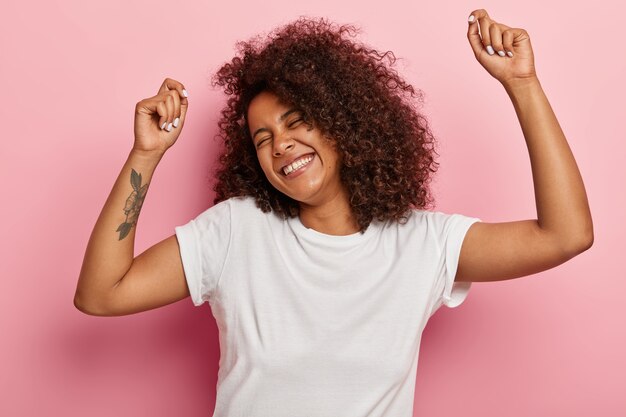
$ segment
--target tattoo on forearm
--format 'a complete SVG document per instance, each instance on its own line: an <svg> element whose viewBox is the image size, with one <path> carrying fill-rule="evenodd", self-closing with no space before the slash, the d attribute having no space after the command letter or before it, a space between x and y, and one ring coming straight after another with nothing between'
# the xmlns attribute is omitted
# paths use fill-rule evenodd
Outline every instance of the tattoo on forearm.
<svg viewBox="0 0 626 417"><path fill-rule="evenodd" d="M124 209L126 216L125 222L121 223L116 231L120 233L118 240L121 240L128 235L132 227L136 225L139 214L145 197L147 192L148 184L141 185L142 179L141 174L138 174L135 170L131 168L131 183L133 190L129 197L127 198Z"/></svg>

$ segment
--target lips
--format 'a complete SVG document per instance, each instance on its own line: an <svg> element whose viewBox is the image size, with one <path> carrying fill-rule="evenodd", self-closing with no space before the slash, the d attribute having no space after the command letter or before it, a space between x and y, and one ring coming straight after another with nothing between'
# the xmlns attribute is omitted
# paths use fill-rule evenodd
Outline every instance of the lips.
<svg viewBox="0 0 626 417"><path fill-rule="evenodd" d="M282 167L280 171L283 175L287 176L298 171L300 169L307 165L314 159L315 153L307 153L294 158Z"/></svg>

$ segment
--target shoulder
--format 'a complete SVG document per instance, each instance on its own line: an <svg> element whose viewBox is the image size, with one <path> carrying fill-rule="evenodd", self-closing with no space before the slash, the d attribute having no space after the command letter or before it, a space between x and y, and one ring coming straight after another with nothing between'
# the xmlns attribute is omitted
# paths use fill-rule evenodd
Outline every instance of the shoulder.
<svg viewBox="0 0 626 417"><path fill-rule="evenodd" d="M202 222L213 221L227 222L231 224L234 229L247 229L261 225L265 225L269 223L275 223L279 220L277 215L272 212L265 212L257 206L254 197L248 196L242 196L240 197L232 197L222 201L207 209L198 216L197 220Z"/></svg>
<svg viewBox="0 0 626 417"><path fill-rule="evenodd" d="M441 224L471 219L478 219L478 218L459 213L453 213L435 210L411 209L411 217L414 221L434 224Z"/></svg>
<svg viewBox="0 0 626 417"><path fill-rule="evenodd" d="M218 204L222 204L223 203L229 206L233 217L250 219L251 218L262 218L266 216L271 213L265 213L257 206L255 198L251 196L242 196L240 197L232 197Z"/></svg>
<svg viewBox="0 0 626 417"><path fill-rule="evenodd" d="M407 216L406 225L410 227L421 227L426 228L431 227L431 228L439 226L446 222L454 214L450 214L445 212L439 211L433 211L421 209L411 209Z"/></svg>
<svg viewBox="0 0 626 417"><path fill-rule="evenodd" d="M197 219L211 217L221 217L235 215L240 213L253 212L256 210L261 211L256 208L254 199L251 197L231 197L231 198L221 201L203 211L198 217Z"/></svg>
<svg viewBox="0 0 626 417"><path fill-rule="evenodd" d="M442 211L434 210L412 209L408 215L408 219L402 227L413 234L416 230L428 235L441 236L445 236L453 232L466 229L469 225L481 219L458 213L450 213Z"/></svg>

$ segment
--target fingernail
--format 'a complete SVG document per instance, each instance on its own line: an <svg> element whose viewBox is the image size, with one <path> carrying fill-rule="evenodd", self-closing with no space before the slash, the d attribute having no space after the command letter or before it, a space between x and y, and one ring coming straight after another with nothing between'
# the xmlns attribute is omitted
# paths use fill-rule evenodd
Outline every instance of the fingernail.
<svg viewBox="0 0 626 417"><path fill-rule="evenodd" d="M489 44L486 48L489 55L493 55L494 54L494 50L492 46L490 45Z"/></svg>
<svg viewBox="0 0 626 417"><path fill-rule="evenodd" d="M474 15L470 15L468 19L469 24L470 23L474 22L475 18Z"/></svg>
<svg viewBox="0 0 626 417"><path fill-rule="evenodd" d="M175 128L178 127L179 122L179 118L178 117L176 118L175 119L173 123L173 125Z"/></svg>
<svg viewBox="0 0 626 417"><path fill-rule="evenodd" d="M184 97L188 97L188 91L187 93L186 89L184 89L182 90Z"/></svg>
<svg viewBox="0 0 626 417"><path fill-rule="evenodd" d="M510 57L513 57L513 53L509 51L507 51L507 55Z"/></svg>
<svg viewBox="0 0 626 417"><path fill-rule="evenodd" d="M170 132L172 128L172 123L169 123L166 129L169 133Z"/></svg>
<svg viewBox="0 0 626 417"><path fill-rule="evenodd" d="M166 127L167 123L168 122L164 122L162 126L161 127L162 130Z"/></svg>
<svg viewBox="0 0 626 417"><path fill-rule="evenodd" d="M499 51L497 52L499 56L503 57L505 56L505 52L503 51Z"/></svg>

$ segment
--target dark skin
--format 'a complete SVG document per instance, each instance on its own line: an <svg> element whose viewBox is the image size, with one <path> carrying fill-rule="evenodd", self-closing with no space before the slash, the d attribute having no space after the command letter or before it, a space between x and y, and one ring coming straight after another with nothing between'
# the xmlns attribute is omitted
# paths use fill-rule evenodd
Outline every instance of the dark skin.
<svg viewBox="0 0 626 417"><path fill-rule="evenodd" d="M270 183L277 189L298 202L300 207L299 217L304 226L329 235L345 235L359 232L359 228L352 213L348 199L348 194L340 179L340 158L331 141L327 140L319 129L305 122L298 111L283 103L273 93L265 91L260 93L251 101L248 111L248 125L261 167ZM283 168L295 161L302 161L297 168L285 175Z"/></svg>
<svg viewBox="0 0 626 417"><path fill-rule="evenodd" d="M587 250L593 243L593 225L584 185L575 160L562 130L537 77L529 34L524 29L512 28L494 21L484 9L471 12L467 36L474 55L487 72L501 83L511 100L523 132L531 163L538 218L500 223L477 222L470 227L462 245L455 281L498 281L534 274L554 267ZM148 184L165 151L174 144L183 127L188 105L187 95L181 82L167 78L156 96L138 102L135 111L135 143L95 225L85 255L74 300L75 307L88 314L109 316L130 314L163 306L189 296L176 236L172 235L133 259L135 226L120 240L116 229L127 220L124 209L134 189L130 179L133 170L142 176L141 184ZM352 234L359 230L350 211L345 190L339 180L340 162L336 152L318 131L297 123L292 118L278 119L289 109L269 94L263 94L254 99L249 112L251 134L263 128L254 138L260 163L269 181L279 190L300 202L300 219L305 226L330 235ZM285 176L280 171L295 156L314 156L299 175Z"/></svg>

